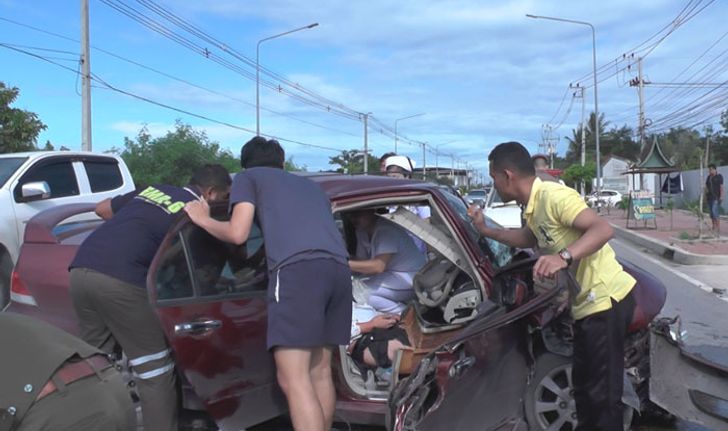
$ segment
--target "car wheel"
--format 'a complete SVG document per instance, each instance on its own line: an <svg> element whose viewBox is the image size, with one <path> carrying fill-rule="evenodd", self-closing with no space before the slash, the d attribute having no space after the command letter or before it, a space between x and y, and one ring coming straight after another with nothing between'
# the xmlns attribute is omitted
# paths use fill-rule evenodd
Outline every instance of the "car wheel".
<svg viewBox="0 0 728 431"><path fill-rule="evenodd" d="M4 308L5 305L9 302L10 296L10 291L11 275L13 266L11 258L9 254L3 253L0 259L0 309Z"/></svg>
<svg viewBox="0 0 728 431"><path fill-rule="evenodd" d="M538 431L555 430L567 431L576 429L577 420L571 375L572 368L571 358L549 353L541 354L536 360L535 371L525 395L525 406L526 418L529 425L529 429ZM633 409L625 406L624 421L624 429L629 431L632 420Z"/></svg>

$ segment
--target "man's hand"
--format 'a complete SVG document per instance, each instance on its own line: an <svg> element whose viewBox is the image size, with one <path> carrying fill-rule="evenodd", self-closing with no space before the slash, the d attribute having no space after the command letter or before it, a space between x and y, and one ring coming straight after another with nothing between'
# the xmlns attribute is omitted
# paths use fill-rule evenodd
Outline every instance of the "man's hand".
<svg viewBox="0 0 728 431"><path fill-rule="evenodd" d="M469 207L467 212L473 223L476 227L485 225L483 210L480 206L474 204Z"/></svg>
<svg viewBox="0 0 728 431"><path fill-rule="evenodd" d="M559 255L544 255L538 259L533 269L533 276L534 280L546 278L553 278L557 272L568 267L567 262L562 259Z"/></svg>
<svg viewBox="0 0 728 431"><path fill-rule="evenodd" d="M185 209L190 218L194 223L199 225L201 221L209 217L210 209L208 204L205 200L201 199L199 200L191 201L186 204Z"/></svg>
<svg viewBox="0 0 728 431"><path fill-rule="evenodd" d="M370 322L372 328L379 328L383 329L390 328L394 326L398 323L400 319L398 315L392 314L381 314L383 315L378 315L373 318Z"/></svg>

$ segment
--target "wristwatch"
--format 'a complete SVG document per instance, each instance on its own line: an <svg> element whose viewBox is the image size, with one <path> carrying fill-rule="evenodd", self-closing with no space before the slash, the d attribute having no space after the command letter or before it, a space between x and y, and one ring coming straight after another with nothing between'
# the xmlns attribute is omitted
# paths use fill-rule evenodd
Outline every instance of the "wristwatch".
<svg viewBox="0 0 728 431"><path fill-rule="evenodd" d="M562 248L558 253L558 254L567 264L567 266L570 266L573 262L573 258L570 252L565 248Z"/></svg>

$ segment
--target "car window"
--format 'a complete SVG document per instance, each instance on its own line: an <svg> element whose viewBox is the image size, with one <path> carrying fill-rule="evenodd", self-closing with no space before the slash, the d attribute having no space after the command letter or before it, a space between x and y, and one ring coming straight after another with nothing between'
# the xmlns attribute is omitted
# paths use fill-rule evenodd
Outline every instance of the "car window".
<svg viewBox="0 0 728 431"><path fill-rule="evenodd" d="M467 214L467 207L464 202L460 198L449 193L441 193L443 195L462 221L466 231L473 241L480 245L486 255L490 257L492 264L497 268L504 266L510 262L515 252L512 247L489 238L482 237L473 226L470 218ZM485 218L486 224L490 227L501 227L494 221L486 216Z"/></svg>
<svg viewBox="0 0 728 431"><path fill-rule="evenodd" d="M4 186L4 185L10 177L28 158L26 157L8 157L4 158L0 158L0 187Z"/></svg>
<svg viewBox="0 0 728 431"><path fill-rule="evenodd" d="M165 300L185 298L193 296L193 288L185 253L181 234L177 234L172 240L170 245L166 250L163 255L156 273L156 287L158 300Z"/></svg>
<svg viewBox="0 0 728 431"><path fill-rule="evenodd" d="M91 191L95 193L119 188L123 183L122 175L118 165L115 161L94 161L86 160L84 164L88 177L90 183Z"/></svg>
<svg viewBox="0 0 728 431"><path fill-rule="evenodd" d="M22 185L32 182L41 181L47 182L49 186L51 195L50 199L69 196L78 195L79 193L76 176L71 161L56 161L58 162L45 163L32 167L22 178L14 192L16 201L21 201L22 197Z"/></svg>
<svg viewBox="0 0 728 431"><path fill-rule="evenodd" d="M247 242L239 246L223 242L210 235L205 231L195 226L190 229L188 235L189 252L199 296L208 296L234 295L251 292L264 292L267 287L267 268L262 234L258 226L254 224Z"/></svg>

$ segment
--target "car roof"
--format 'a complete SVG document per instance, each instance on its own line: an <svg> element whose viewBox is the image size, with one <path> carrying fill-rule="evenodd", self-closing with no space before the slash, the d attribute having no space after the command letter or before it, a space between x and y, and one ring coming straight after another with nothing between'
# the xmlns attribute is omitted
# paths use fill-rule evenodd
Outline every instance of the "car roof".
<svg viewBox="0 0 728 431"><path fill-rule="evenodd" d="M0 158L13 158L26 157L32 159L36 159L53 156L88 156L118 158L118 156L113 154L98 153L82 151L67 151L41 151L21 152L0 154Z"/></svg>
<svg viewBox="0 0 728 431"><path fill-rule="evenodd" d="M307 175L306 177L318 183L331 200L362 194L384 194L394 192L402 192L406 191L427 193L431 193L439 188L437 185L423 181L402 179L376 175L367 175L355 176L340 174L327 174L323 175Z"/></svg>

